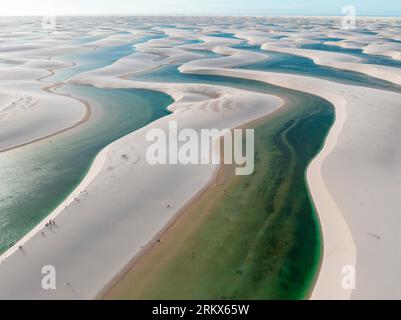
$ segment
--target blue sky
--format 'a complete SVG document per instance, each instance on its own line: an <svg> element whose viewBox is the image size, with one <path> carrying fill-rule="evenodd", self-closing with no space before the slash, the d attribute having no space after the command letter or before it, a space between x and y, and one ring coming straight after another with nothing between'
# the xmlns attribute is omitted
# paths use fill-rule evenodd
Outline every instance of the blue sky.
<svg viewBox="0 0 401 320"><path fill-rule="evenodd" d="M401 0L332 0L328 1L320 0L248 0L1 0L0 15L28 15L57 14L170 14L265 14L334 15L341 15L341 8L345 5L355 5L358 15L394 15L401 16Z"/></svg>

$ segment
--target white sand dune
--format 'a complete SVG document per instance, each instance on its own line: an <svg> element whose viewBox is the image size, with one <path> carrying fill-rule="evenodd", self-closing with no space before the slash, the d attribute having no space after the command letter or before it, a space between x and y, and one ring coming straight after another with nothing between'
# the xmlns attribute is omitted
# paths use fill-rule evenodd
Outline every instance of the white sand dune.
<svg viewBox="0 0 401 320"><path fill-rule="evenodd" d="M354 41L347 40L344 40L340 41L328 41L323 43L326 45L337 46L342 48L349 49L358 49L362 50L366 45L366 43L358 43Z"/></svg>
<svg viewBox="0 0 401 320"><path fill-rule="evenodd" d="M111 47L129 44L134 42L147 35L148 35L147 31L142 33L130 34L123 34L111 35L102 39L88 43L87 46L94 47Z"/></svg>
<svg viewBox="0 0 401 320"><path fill-rule="evenodd" d="M312 59L317 64L335 68L345 70L353 71L361 73L380 79L401 85L401 69L393 67L378 65L360 63L361 59L355 56L339 53L329 52L317 50L301 49L297 48L281 47L272 46L269 44L264 44L261 48L265 50L281 52L300 56Z"/></svg>
<svg viewBox="0 0 401 320"><path fill-rule="evenodd" d="M20 66L0 69L0 94L9 97L8 101L0 101L0 152L6 150L40 139L73 126L84 118L87 112L85 105L79 101L67 97L56 95L44 90L48 85L39 82L35 80L49 75L50 73L44 68L59 66L59 64L45 61L32 61L30 64Z"/></svg>
<svg viewBox="0 0 401 320"><path fill-rule="evenodd" d="M386 56L391 58L395 60L401 60L401 43L382 43L378 44L374 43L366 46L363 50L364 54L379 55Z"/></svg>
<svg viewBox="0 0 401 320"><path fill-rule="evenodd" d="M267 42L276 41L274 37L278 35L273 32L267 32L259 30L252 30L242 31L236 30L235 32L235 36L239 38L245 39L247 40L249 44L256 45L260 45L260 46Z"/></svg>
<svg viewBox="0 0 401 320"><path fill-rule="evenodd" d="M55 56L60 56L83 54L98 48L129 44L151 33L148 32L139 32L132 34L110 35L89 44L78 45L73 43L71 35L51 35L46 38L39 38L28 44L7 44L0 46L0 60L13 64L0 67L0 92L3 96L12 97L10 101L0 103L0 152L36 141L74 127L88 118L88 107L78 100L54 94L47 89L52 85L39 82L58 70L70 67L74 64L51 58Z"/></svg>
<svg viewBox="0 0 401 320"><path fill-rule="evenodd" d="M230 48L228 47L219 46L212 49L212 51L219 54L224 55L223 57L198 60L190 61L187 65L194 64L198 68L222 67L227 68L240 66L246 64L250 64L260 62L269 58L268 55L258 53L254 52Z"/></svg>
<svg viewBox="0 0 401 320"><path fill-rule="evenodd" d="M50 84L39 82L53 73L49 70L56 70L71 67L73 64L53 59L49 57L59 51L65 54L70 50L66 50L65 41L50 39L41 39L30 45L8 45L0 48L0 59L8 63L0 69L0 94L10 97L10 101L0 103L0 152L44 138L72 127L86 117L88 111L84 104L76 100L49 92L48 88ZM72 50L78 53L78 46Z"/></svg>

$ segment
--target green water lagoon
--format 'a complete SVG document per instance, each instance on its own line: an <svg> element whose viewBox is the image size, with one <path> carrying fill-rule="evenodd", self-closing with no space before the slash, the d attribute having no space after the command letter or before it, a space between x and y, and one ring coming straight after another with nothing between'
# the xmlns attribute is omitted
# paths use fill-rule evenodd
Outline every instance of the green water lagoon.
<svg viewBox="0 0 401 320"><path fill-rule="evenodd" d="M75 96L82 96L98 103L93 108L93 116L97 121L89 121L77 128L63 134L23 147L0 154L0 253L2 253L31 230L47 216L68 196L84 177L97 154L110 143L128 134L169 113L166 108L173 102L172 98L165 94L153 91L130 89L100 89L88 86L65 86L59 91Z"/></svg>

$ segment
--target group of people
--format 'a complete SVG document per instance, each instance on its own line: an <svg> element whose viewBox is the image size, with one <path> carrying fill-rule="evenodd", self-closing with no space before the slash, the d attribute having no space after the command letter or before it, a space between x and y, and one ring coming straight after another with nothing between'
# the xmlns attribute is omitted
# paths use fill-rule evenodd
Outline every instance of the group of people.
<svg viewBox="0 0 401 320"><path fill-rule="evenodd" d="M56 224L55 220L51 220L51 218L48 223L45 224L46 227L49 227L56 226Z"/></svg>

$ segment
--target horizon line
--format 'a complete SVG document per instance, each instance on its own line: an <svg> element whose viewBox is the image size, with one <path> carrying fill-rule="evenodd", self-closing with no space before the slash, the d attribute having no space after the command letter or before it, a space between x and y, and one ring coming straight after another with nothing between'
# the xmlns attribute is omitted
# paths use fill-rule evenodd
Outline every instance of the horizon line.
<svg viewBox="0 0 401 320"><path fill-rule="evenodd" d="M96 14L88 13L61 14L55 13L30 14L24 15L9 15L0 13L0 17L38 17L49 16L72 17L76 17L95 16L99 17L116 16L132 16L165 17L212 17L216 16L221 17L266 17L270 16L287 17L345 17L341 14L290 14L292 13L284 14L250 14L252 13L247 14L233 13L234 14L204 13L192 13L172 14L138 13L100 13ZM401 15L378 15L360 14L356 16L359 17L382 18L401 18Z"/></svg>

